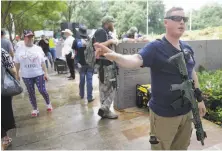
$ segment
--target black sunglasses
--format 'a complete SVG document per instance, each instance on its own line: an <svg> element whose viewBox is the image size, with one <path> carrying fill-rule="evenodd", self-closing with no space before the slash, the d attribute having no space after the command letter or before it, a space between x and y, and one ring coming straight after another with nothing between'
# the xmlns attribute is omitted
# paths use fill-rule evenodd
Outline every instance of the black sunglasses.
<svg viewBox="0 0 222 151"><path fill-rule="evenodd" d="M170 19L174 21L179 22L182 20L185 22L187 22L189 18L188 17L176 16L171 16L163 18L166 19Z"/></svg>

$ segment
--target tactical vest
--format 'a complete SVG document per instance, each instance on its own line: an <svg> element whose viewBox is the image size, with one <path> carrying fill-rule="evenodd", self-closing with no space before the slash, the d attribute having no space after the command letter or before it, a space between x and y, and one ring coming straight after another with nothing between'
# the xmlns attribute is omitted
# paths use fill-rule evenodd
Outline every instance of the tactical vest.
<svg viewBox="0 0 222 151"><path fill-rule="evenodd" d="M172 100L172 104L171 105L174 109L178 108L183 107L184 103L189 101L184 98L182 93L177 91L178 92L172 92L172 96L168 96L170 97L169 100ZM166 47L167 52L163 52L164 54L170 58L172 56L176 54L175 51L172 50L172 45L168 42L166 38L165 37L161 39L157 39L157 41L164 45L165 49ZM193 58L192 59L194 62L195 63L193 55L193 51L186 52L185 49L185 45L181 40L180 43L181 52L183 52L185 61L186 63L186 67L187 67L189 59ZM179 70L172 66L172 67L165 68L164 66L161 68L156 70L162 70L162 71L178 75L178 76L180 79L180 83L177 84L179 84L183 82L184 81L184 77L182 77L179 71ZM173 82L172 84L174 84ZM178 52L179 54L179 51Z"/></svg>

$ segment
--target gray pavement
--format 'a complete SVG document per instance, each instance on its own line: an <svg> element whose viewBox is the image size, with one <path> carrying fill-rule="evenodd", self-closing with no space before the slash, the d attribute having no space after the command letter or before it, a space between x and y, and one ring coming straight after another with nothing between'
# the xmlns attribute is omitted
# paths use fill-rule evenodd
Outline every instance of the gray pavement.
<svg viewBox="0 0 222 151"><path fill-rule="evenodd" d="M13 107L17 128L10 131L9 135L13 138L13 145L8 149L17 150L41 150L50 149L57 150L92 149L105 150L109 149L128 150L150 150L149 137L149 112L145 109L131 108L120 112L115 111L120 117L116 120L101 119L97 114L99 106L100 107L97 75L94 75L94 96L96 100L89 104L85 104L83 99L81 100L78 94L79 92L78 87L79 77L77 72L76 80L72 81L68 81L65 77L69 75L58 75L54 73L51 73L49 82L47 83L47 87L50 97L54 109L52 113L47 113L45 104L43 99L36 89L36 93L38 102L38 107L40 111L39 117L35 118L31 118L31 108L26 91L13 99ZM203 149L208 150L222 150L222 128L208 121L203 120L204 127L207 132L208 136L205 142L206 145L202 147L198 141L197 143L195 134L192 135L190 149L195 150ZM114 111L113 106L112 109Z"/></svg>

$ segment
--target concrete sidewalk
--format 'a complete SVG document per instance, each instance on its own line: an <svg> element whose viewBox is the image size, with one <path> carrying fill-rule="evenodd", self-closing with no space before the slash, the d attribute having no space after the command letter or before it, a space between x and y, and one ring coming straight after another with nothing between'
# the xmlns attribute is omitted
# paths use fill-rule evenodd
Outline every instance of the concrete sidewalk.
<svg viewBox="0 0 222 151"><path fill-rule="evenodd" d="M32 109L28 99L27 92L25 92L21 95L14 98L13 101L14 114L16 119L17 129L10 131L9 135L13 137L13 145L8 149L17 150L31 150L52 149L56 150L83 149L96 149L101 150L105 149L134 150L150 150L149 135L149 112L145 109L132 108L119 112L115 111L119 114L119 119L115 120L101 119L97 114L99 106L100 107L97 75L94 75L94 93L95 101L87 105L84 104L84 100L81 100L78 95L78 85L79 77L77 72L76 80L72 81L68 81L65 77L69 75L62 75L50 74L50 80L47 84L48 90L54 109L52 113L48 114L42 96L37 92L38 107L40 111L40 116L36 118L31 118L30 114ZM208 137L205 141L205 146L202 146L196 139L195 133L193 133L189 149L194 150L222 150L222 128L208 121L203 120L204 129L206 130Z"/></svg>

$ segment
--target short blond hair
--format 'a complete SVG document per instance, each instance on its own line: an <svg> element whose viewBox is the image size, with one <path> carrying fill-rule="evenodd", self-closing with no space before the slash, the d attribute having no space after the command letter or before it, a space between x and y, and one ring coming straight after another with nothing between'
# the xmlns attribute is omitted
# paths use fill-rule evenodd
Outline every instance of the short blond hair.
<svg viewBox="0 0 222 151"><path fill-rule="evenodd" d="M165 15L165 17L167 17L171 16L171 13L175 11L183 11L185 10L181 7L173 7L167 11Z"/></svg>

